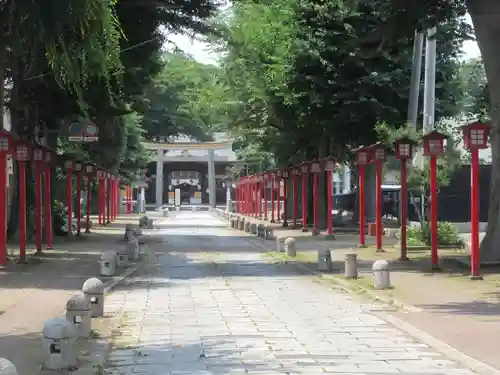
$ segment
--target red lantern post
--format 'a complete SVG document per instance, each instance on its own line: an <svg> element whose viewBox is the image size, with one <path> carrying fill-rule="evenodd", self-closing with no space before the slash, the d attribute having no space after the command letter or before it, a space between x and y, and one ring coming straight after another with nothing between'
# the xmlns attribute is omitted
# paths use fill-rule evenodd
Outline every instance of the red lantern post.
<svg viewBox="0 0 500 375"><path fill-rule="evenodd" d="M383 252L382 243L382 188L381 190L383 178L382 167L382 163L386 160L387 154L387 149L382 143L378 142L370 147L371 151L371 161L376 163L376 168L376 233L376 252Z"/></svg>
<svg viewBox="0 0 500 375"><path fill-rule="evenodd" d="M132 211L132 195L133 197L132 188L130 185L127 185L126 191L127 197L127 213L131 213Z"/></svg>
<svg viewBox="0 0 500 375"><path fill-rule="evenodd" d="M75 211L75 213L77 221L77 235L80 235L81 231L81 174L83 170L83 164L80 162L76 162L75 165L76 188Z"/></svg>
<svg viewBox="0 0 500 375"><path fill-rule="evenodd" d="M262 220L263 216L262 213L263 209L262 200L263 178L263 174L261 173L262 174L258 174L257 179L258 177L258 197L257 201L258 207L258 216L259 220Z"/></svg>
<svg viewBox="0 0 500 375"><path fill-rule="evenodd" d="M335 170L335 160L331 157L323 160L323 168L327 173L327 205L327 221L328 235L333 237L333 218L332 214L333 206L333 173Z"/></svg>
<svg viewBox="0 0 500 375"><path fill-rule="evenodd" d="M491 124L487 123L474 122L461 127L463 132L464 142L465 149L471 150L471 189L470 193L471 199L471 241L470 245L471 257L471 274L470 278L473 280L479 280L483 278L480 273L479 232L479 215L480 211L479 192L479 150L488 148L488 137L490 132Z"/></svg>
<svg viewBox="0 0 500 375"><path fill-rule="evenodd" d="M54 160L54 154L46 150L45 155L45 198L45 215L46 245L46 249L52 249L53 247L52 219L51 202L51 170L52 164Z"/></svg>
<svg viewBox="0 0 500 375"><path fill-rule="evenodd" d="M270 190L271 194L271 223L275 223L276 222L275 219L275 172L270 172L270 176L271 188Z"/></svg>
<svg viewBox="0 0 500 375"><path fill-rule="evenodd" d="M250 216L255 216L256 212L256 180L254 175L253 174L250 178Z"/></svg>
<svg viewBox="0 0 500 375"><path fill-rule="evenodd" d="M307 232L308 230L307 219L307 180L309 171L309 167L307 163L305 162L299 165L302 178L301 194L302 196L302 232Z"/></svg>
<svg viewBox="0 0 500 375"><path fill-rule="evenodd" d="M36 253L41 255L42 251L42 217L43 219L42 210L42 173L44 165L45 159L45 154L44 149L38 148L33 151L33 157L35 164L35 235Z"/></svg>
<svg viewBox="0 0 500 375"><path fill-rule="evenodd" d="M10 133L2 129L0 132L0 199L2 199L3 205L0 215L0 265L6 265L7 261L7 209L6 211L7 203L7 156L14 149L13 139Z"/></svg>
<svg viewBox="0 0 500 375"><path fill-rule="evenodd" d="M268 221L268 185L269 173L265 172L263 175L264 185L264 220Z"/></svg>
<svg viewBox="0 0 500 375"><path fill-rule="evenodd" d="M309 165L309 171L313 177L313 230L312 235L316 235L320 233L318 219L318 193L319 179L319 175L322 171L321 164L318 160L313 160Z"/></svg>
<svg viewBox="0 0 500 375"><path fill-rule="evenodd" d="M282 171L278 170L276 172L276 179L277 203L277 218L276 222L280 223L281 219L281 176L281 172Z"/></svg>
<svg viewBox="0 0 500 375"><path fill-rule="evenodd" d="M282 171L283 184L283 192L284 200L283 198L284 206L284 214L283 212L284 218L282 226L284 227L288 227L288 181L290 176L290 172L289 169L286 169Z"/></svg>
<svg viewBox="0 0 500 375"><path fill-rule="evenodd" d="M300 172L299 168L295 167L292 168L293 178L293 227L294 229L298 227L297 220L297 203L299 198L298 195L298 177L300 173Z"/></svg>
<svg viewBox="0 0 500 375"><path fill-rule="evenodd" d="M73 160L66 160L64 163L65 170L67 174L67 207L68 229L68 237L72 237L72 218L73 214L72 195L72 174L76 167L76 162Z"/></svg>
<svg viewBox="0 0 500 375"><path fill-rule="evenodd" d="M92 179L95 170L93 165L91 164L86 164L85 167L85 174L87 178L87 182L86 203L86 228L85 233L90 233L90 225L91 203L91 197Z"/></svg>
<svg viewBox="0 0 500 375"><path fill-rule="evenodd" d="M19 209L20 213L19 220L20 259L19 260L20 263L26 263L26 163L30 158L30 147L24 142L20 141L16 146L16 158L18 162L19 168Z"/></svg>
<svg viewBox="0 0 500 375"><path fill-rule="evenodd" d="M355 150L356 154L356 163L358 164L359 182L359 229L360 233L359 238L359 247L366 247L365 236L365 175L364 171L365 165L369 163L370 157L370 153L368 147L363 146Z"/></svg>
<svg viewBox="0 0 500 375"><path fill-rule="evenodd" d="M438 245L438 202L437 195L438 191L437 180L437 156L442 154L444 150L444 141L447 136L437 131L432 131L423 137L424 145L424 156L430 156L430 183L431 197L430 201L431 209L431 226L430 224L431 240L432 269L439 270Z"/></svg>
<svg viewBox="0 0 500 375"><path fill-rule="evenodd" d="M401 202L400 218L401 224L401 240L400 256L399 260L404 261L408 260L407 253L407 206L408 202L407 193L407 162L413 158L413 147L415 142L408 138L404 137L396 140L395 145L396 156L401 162L401 192L400 196Z"/></svg>

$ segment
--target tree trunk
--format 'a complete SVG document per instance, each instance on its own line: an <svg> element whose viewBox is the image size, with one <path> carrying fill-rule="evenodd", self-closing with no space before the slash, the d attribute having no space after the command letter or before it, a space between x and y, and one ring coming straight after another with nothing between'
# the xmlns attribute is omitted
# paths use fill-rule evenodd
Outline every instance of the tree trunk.
<svg viewBox="0 0 500 375"><path fill-rule="evenodd" d="M492 126L491 133L492 167L490 191L490 200L487 231L481 245L481 262L500 261L500 139L500 56L497 50L500 37L500 2L496 0L467 0L466 3L475 29L476 37L482 56L487 77L490 97Z"/></svg>

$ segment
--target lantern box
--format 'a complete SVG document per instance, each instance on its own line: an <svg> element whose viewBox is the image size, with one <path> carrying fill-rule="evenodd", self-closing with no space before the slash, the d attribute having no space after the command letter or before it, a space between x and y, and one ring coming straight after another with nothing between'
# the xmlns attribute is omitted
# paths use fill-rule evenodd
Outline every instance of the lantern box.
<svg viewBox="0 0 500 375"><path fill-rule="evenodd" d="M376 143L370 147L370 154L369 152L370 161L375 162L381 161L385 161L387 157L387 147L383 144L380 142Z"/></svg>
<svg viewBox="0 0 500 375"><path fill-rule="evenodd" d="M83 166L84 165L80 162L75 162L75 171L78 172L82 172Z"/></svg>
<svg viewBox="0 0 500 375"><path fill-rule="evenodd" d="M52 162L53 156L52 158L52 153L50 151L46 151L44 157L45 155L45 162L46 164L50 164Z"/></svg>
<svg viewBox="0 0 500 375"><path fill-rule="evenodd" d="M27 144L21 143L20 143L16 145L16 151L15 155L17 160L20 161L26 161L30 160L30 148Z"/></svg>
<svg viewBox="0 0 500 375"><path fill-rule="evenodd" d="M358 148L354 150L353 150L356 154L356 163L359 165L365 165L369 163L370 161L370 152L369 148L365 146L362 146Z"/></svg>
<svg viewBox="0 0 500 375"><path fill-rule="evenodd" d="M33 160L36 162L40 163L45 161L45 157L44 152L41 148L38 148L33 151Z"/></svg>
<svg viewBox="0 0 500 375"><path fill-rule="evenodd" d="M294 167L293 169L292 167L292 173L295 177L296 176L300 175L300 169L298 167Z"/></svg>
<svg viewBox="0 0 500 375"><path fill-rule="evenodd" d="M108 172L106 175L107 179L110 179L111 175L112 174Z"/></svg>
<svg viewBox="0 0 500 375"><path fill-rule="evenodd" d="M437 156L443 153L444 149L444 140L448 138L446 135L437 131L433 131L423 136L424 148L424 153L423 151L424 156Z"/></svg>
<svg viewBox="0 0 500 375"><path fill-rule="evenodd" d="M308 164L304 162L299 165L301 174L305 175L309 173L309 166Z"/></svg>
<svg viewBox="0 0 500 375"><path fill-rule="evenodd" d="M416 143L416 142L406 137L402 137L404 138L397 139L395 142L395 146L396 158L401 159L411 159L413 156L413 149Z"/></svg>
<svg viewBox="0 0 500 375"><path fill-rule="evenodd" d="M274 173L276 173L276 176L277 178L281 178L282 177L282 173L281 170L278 170Z"/></svg>
<svg viewBox="0 0 500 375"><path fill-rule="evenodd" d="M282 178L284 179L288 179L289 177L289 171L290 170L286 169L282 171Z"/></svg>
<svg viewBox="0 0 500 375"><path fill-rule="evenodd" d="M13 140L11 134L7 131L2 129L1 131L0 129L0 152L6 153L11 151L13 147Z"/></svg>
<svg viewBox="0 0 500 375"><path fill-rule="evenodd" d="M74 160L65 160L64 163L64 169L67 171L71 171L75 169L75 164L76 164Z"/></svg>
<svg viewBox="0 0 500 375"><path fill-rule="evenodd" d="M323 170L329 172L333 172L336 170L335 159L330 157L323 160Z"/></svg>
<svg viewBox="0 0 500 375"><path fill-rule="evenodd" d="M101 179L105 178L105 174L106 175L104 171L100 170L97 170L97 176L100 180Z"/></svg>
<svg viewBox="0 0 500 375"><path fill-rule="evenodd" d="M322 172L321 163L317 160L313 160L309 165L309 169L310 173L320 173Z"/></svg>
<svg viewBox="0 0 500 375"><path fill-rule="evenodd" d="M484 149L488 147L488 139L490 132L491 125L492 124L488 123L475 122L461 126L463 134L464 142L464 148L468 150L473 150Z"/></svg>
<svg viewBox="0 0 500 375"><path fill-rule="evenodd" d="M85 167L85 173L88 175L92 175L94 172L94 166L90 164L86 164Z"/></svg>

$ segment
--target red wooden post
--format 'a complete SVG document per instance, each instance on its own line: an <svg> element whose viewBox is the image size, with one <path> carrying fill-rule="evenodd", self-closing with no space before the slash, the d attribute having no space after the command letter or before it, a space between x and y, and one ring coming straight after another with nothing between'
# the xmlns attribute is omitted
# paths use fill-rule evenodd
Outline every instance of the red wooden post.
<svg viewBox="0 0 500 375"><path fill-rule="evenodd" d="M83 164L80 162L76 162L75 164L76 190L75 209L75 213L77 221L77 235L81 235L81 173L83 169Z"/></svg>
<svg viewBox="0 0 500 375"><path fill-rule="evenodd" d="M365 236L365 182L364 169L365 165L369 163L370 155L369 148L363 146L355 150L356 154L356 163L358 164L359 176L359 247L366 247Z"/></svg>
<svg viewBox="0 0 500 375"><path fill-rule="evenodd" d="M302 177L302 187L301 191L302 199L302 232L307 232L308 230L307 217L307 181L309 168L307 163L305 162L300 164L300 169Z"/></svg>
<svg viewBox="0 0 500 375"><path fill-rule="evenodd" d="M85 172L87 179L87 183L86 204L86 228L85 233L90 233L90 224L91 204L91 195L92 181L92 177L94 173L94 169L93 165L89 164L85 164Z"/></svg>
<svg viewBox="0 0 500 375"><path fill-rule="evenodd" d="M324 160L324 164L323 168L327 173L327 177L326 175L327 181L327 225L328 235L331 236L333 235L333 218L332 214L333 206L333 173L335 170L335 160L332 158L328 158Z"/></svg>
<svg viewBox="0 0 500 375"><path fill-rule="evenodd" d="M105 201L107 216L106 221L107 225L111 223L110 218L110 214L111 194L111 174L108 172L106 175L105 184L106 182L106 203Z"/></svg>
<svg viewBox="0 0 500 375"><path fill-rule="evenodd" d="M382 224L382 180L383 182L382 163L386 160L387 154L387 149L382 143L378 142L370 147L371 151L371 161L376 163L376 168L376 246L377 252L383 252L382 243L382 231L383 233Z"/></svg>
<svg viewBox="0 0 500 375"><path fill-rule="evenodd" d="M20 141L16 146L16 157L18 161L19 169L19 208L20 212L19 221L20 258L19 261L21 263L26 263L26 191L26 163L30 158L30 149L28 145Z"/></svg>
<svg viewBox="0 0 500 375"><path fill-rule="evenodd" d="M38 148L33 151L33 157L35 164L35 238L36 252L41 255L42 251L42 217L43 219L42 210L42 179L43 165L45 161L45 154L43 149Z"/></svg>
<svg viewBox="0 0 500 375"><path fill-rule="evenodd" d="M318 212L318 197L319 175L322 171L321 167L321 163L317 160L313 160L309 165L309 171L313 177L313 231L313 235L316 235L320 233L319 227Z"/></svg>
<svg viewBox="0 0 500 375"><path fill-rule="evenodd" d="M297 203L299 198L298 195L298 176L300 172L300 171L297 167L293 167L292 171L293 175L293 227L294 229L298 227L297 220Z"/></svg>
<svg viewBox="0 0 500 375"><path fill-rule="evenodd" d="M2 129L0 132L0 199L2 200L3 204L0 214L0 265L6 265L7 261L7 209L6 211L7 203L7 156L12 150L14 146L12 136L6 131Z"/></svg>
<svg viewBox="0 0 500 375"><path fill-rule="evenodd" d="M413 148L414 142L408 138L403 137L395 141L396 156L401 162L401 192L400 196L401 200L401 215L400 219L401 223L401 237L400 241L401 243L400 256L399 261L408 260L407 253L407 205L408 201L407 194L407 161L412 159L413 155Z"/></svg>
<svg viewBox="0 0 500 375"><path fill-rule="evenodd" d="M53 247L52 219L51 202L51 170L53 159L53 154L47 151L45 154L45 192L45 224L46 236L45 234L46 249L52 249Z"/></svg>
<svg viewBox="0 0 500 375"><path fill-rule="evenodd" d="M104 207L104 193L105 195L104 188L104 184L105 172L101 170L100 170L96 173L98 173L98 202L99 210L98 208L99 213L98 218L99 216L99 225L103 225L105 224Z"/></svg>
<svg viewBox="0 0 500 375"><path fill-rule="evenodd" d="M471 274L470 278L473 280L481 280L480 267L480 252L479 229L480 211L479 190L480 192L479 179L480 170L479 161L479 150L488 148L488 139L491 127L491 123L474 122L461 127L463 132L464 144L465 148L471 151L472 160L471 161L471 189L470 193L471 199L471 240L470 244L471 258Z"/></svg>
<svg viewBox="0 0 500 375"><path fill-rule="evenodd" d="M431 213L431 224L430 222L431 237L432 269L439 270L438 241L438 202L437 195L438 191L437 180L437 156L443 153L444 149L444 141L447 136L437 131L433 131L423 136L424 146L424 156L430 156L430 167Z"/></svg>
<svg viewBox="0 0 500 375"><path fill-rule="evenodd" d="M276 189L277 193L277 220L278 224L281 220L281 175L281 171L279 170L277 171L276 172L276 185L277 185Z"/></svg>
<svg viewBox="0 0 500 375"><path fill-rule="evenodd" d="M75 169L76 165L75 161L71 160L66 160L64 164L67 175L67 207L68 229L68 237L72 237L72 224L73 208L72 185L72 176Z"/></svg>
<svg viewBox="0 0 500 375"><path fill-rule="evenodd" d="M264 183L264 220L268 221L268 193L269 193L268 189L268 185L269 173L265 172L263 175Z"/></svg>
<svg viewBox="0 0 500 375"><path fill-rule="evenodd" d="M288 184L290 173L289 169L286 169L282 171L284 200L283 198L284 206L284 216L283 227L288 227Z"/></svg>
<svg viewBox="0 0 500 375"><path fill-rule="evenodd" d="M271 191L270 189L271 195L271 223L275 223L275 172L270 172L271 184Z"/></svg>
<svg viewBox="0 0 500 375"><path fill-rule="evenodd" d="M250 178L249 186L250 200L250 215L248 216L255 216L255 179L253 175Z"/></svg>

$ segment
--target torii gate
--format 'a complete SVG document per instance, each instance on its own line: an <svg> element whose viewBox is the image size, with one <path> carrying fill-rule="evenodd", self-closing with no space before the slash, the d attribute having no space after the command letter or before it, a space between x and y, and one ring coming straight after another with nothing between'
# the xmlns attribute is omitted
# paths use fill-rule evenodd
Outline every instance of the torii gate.
<svg viewBox="0 0 500 375"><path fill-rule="evenodd" d="M233 141L194 143L196 142L162 142L146 141L141 143L145 149L152 150L156 150L156 207L158 208L163 205L163 174L164 152L167 150L204 150L208 151L207 159L208 167L208 179L209 201L209 206L212 208L216 208L216 190L215 167L215 151L231 148ZM195 160L199 162L203 160Z"/></svg>

